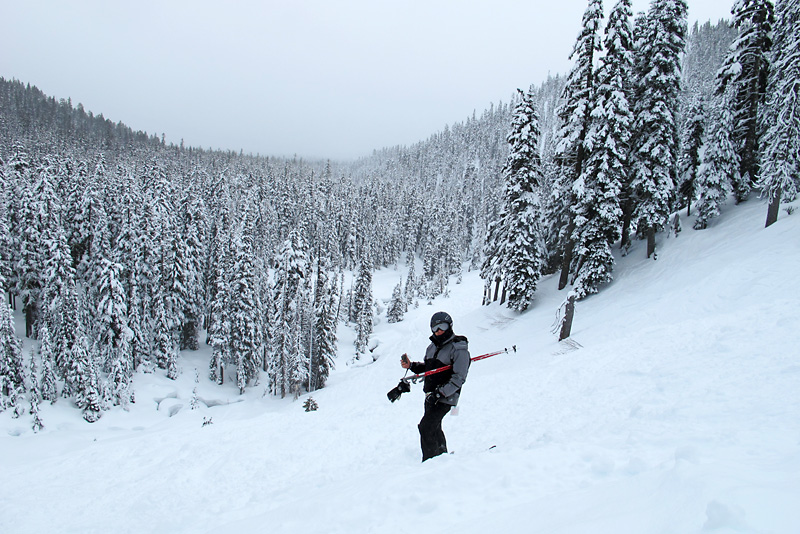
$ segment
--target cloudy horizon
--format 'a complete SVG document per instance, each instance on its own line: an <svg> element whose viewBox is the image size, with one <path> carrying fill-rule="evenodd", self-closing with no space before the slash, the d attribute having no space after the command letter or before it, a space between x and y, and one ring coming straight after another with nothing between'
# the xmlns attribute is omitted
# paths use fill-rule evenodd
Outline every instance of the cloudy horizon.
<svg viewBox="0 0 800 534"><path fill-rule="evenodd" d="M223 4L207 1L144 2L119 4L90 0L78 4L39 0L20 2L0 0L6 23L0 38L0 76L34 85L49 96L66 99L108 119L189 146L289 157L353 159L385 147L413 144L500 101L508 102L516 88L542 83L549 74L567 74L571 64L568 57L578 33L586 2L573 0L553 6L515 0L475 1L424 1L388 2L356 0L326 1L237 1ZM731 0L689 0L689 24L730 18ZM634 12L647 9L647 0L633 0ZM607 13L614 3L604 2Z"/></svg>

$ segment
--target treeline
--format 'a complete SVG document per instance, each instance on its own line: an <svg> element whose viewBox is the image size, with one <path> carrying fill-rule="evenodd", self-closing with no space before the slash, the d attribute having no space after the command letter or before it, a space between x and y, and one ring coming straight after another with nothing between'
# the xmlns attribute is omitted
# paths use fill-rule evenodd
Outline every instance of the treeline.
<svg viewBox="0 0 800 534"><path fill-rule="evenodd" d="M500 215L490 226L481 273L485 280L484 302L507 301L510 308L524 311L531 303L541 275L560 271L559 290L572 285L571 294L580 299L594 293L611 280L614 262L611 247L617 245L626 252L634 239L646 240L647 257L656 257L657 233L681 231L678 210L695 211L694 229L707 229L731 194L737 204L757 193L769 200L767 227L775 221L780 200L797 198L800 121L797 93L800 86L800 56L792 52L800 42L797 2L779 2L775 9L769 0L736 1L732 7L733 24L695 26L690 34L686 26L687 6L684 0L653 0L648 11L633 17L630 0L618 0L605 22L602 0L589 0L572 54L573 67L566 80L556 110L558 129L540 129L542 104L535 90L519 93L507 142L511 148L503 169L505 188Z"/></svg>
<svg viewBox="0 0 800 534"><path fill-rule="evenodd" d="M407 272L406 302L440 295L467 260L477 261L498 178L492 171L505 154L503 124L509 110L503 105L414 147L386 150L354 163L306 162L185 148L111 123L62 101L58 103L20 82L0 80L0 281L12 307L25 314L25 333L35 351L22 355L10 310L3 306L0 370L0 403L19 414L28 409L26 400L71 398L91 422L106 408L135 401L132 377L137 371L161 372L174 379L180 371L179 354L207 342L213 349L207 377L216 382L233 381L241 391L259 385L272 394L283 396L323 388L337 352L336 328L340 318L356 329L355 355L366 353L376 309L371 286L372 270L422 258L422 272ZM485 131L493 130L492 147L466 154L466 136L490 139Z"/></svg>

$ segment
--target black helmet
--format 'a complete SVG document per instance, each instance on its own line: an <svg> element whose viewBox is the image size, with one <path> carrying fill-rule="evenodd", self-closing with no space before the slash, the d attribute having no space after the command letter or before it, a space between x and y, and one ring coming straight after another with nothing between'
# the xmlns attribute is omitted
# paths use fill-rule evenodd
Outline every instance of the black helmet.
<svg viewBox="0 0 800 534"><path fill-rule="evenodd" d="M431 319L430 324L432 332L436 333L435 332L440 329L445 331L452 328L453 321L451 317L448 313L441 311L434 313ZM442 325L446 325L446 328L442 326Z"/></svg>

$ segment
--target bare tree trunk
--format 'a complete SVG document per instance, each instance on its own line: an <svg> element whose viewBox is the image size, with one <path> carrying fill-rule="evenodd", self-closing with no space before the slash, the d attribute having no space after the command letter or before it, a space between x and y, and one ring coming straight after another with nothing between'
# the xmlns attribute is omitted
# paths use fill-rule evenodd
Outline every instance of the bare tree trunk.
<svg viewBox="0 0 800 534"><path fill-rule="evenodd" d="M779 188L774 197L769 204L768 209L768 213L765 227L768 227L777 221L779 211L781 195L781 191Z"/></svg>
<svg viewBox="0 0 800 534"><path fill-rule="evenodd" d="M560 341L569 337L571 333L571 328L573 321L575 305L575 295L571 294L568 298L563 319L562 320L559 341Z"/></svg>
<svg viewBox="0 0 800 534"><path fill-rule="evenodd" d="M495 286L494 295L492 300L493 302L497 300L498 299L499 289L499 288L501 280L498 276L495 281Z"/></svg>
<svg viewBox="0 0 800 534"><path fill-rule="evenodd" d="M33 335L33 329L35 321L34 313L34 309L33 305L28 305L24 310L25 314L26 324L26 337L31 338Z"/></svg>
<svg viewBox="0 0 800 534"><path fill-rule="evenodd" d="M631 199L626 199L622 206L623 213L620 248L624 250L629 247L631 242L630 230L633 208Z"/></svg>
<svg viewBox="0 0 800 534"><path fill-rule="evenodd" d="M565 250L562 260L561 270L558 287L558 290L562 290L567 286L570 272L569 265L571 264L572 256L572 243L570 242Z"/></svg>
<svg viewBox="0 0 800 534"><path fill-rule="evenodd" d="M650 258L655 252L656 247L655 230L654 226L647 229L647 258Z"/></svg>

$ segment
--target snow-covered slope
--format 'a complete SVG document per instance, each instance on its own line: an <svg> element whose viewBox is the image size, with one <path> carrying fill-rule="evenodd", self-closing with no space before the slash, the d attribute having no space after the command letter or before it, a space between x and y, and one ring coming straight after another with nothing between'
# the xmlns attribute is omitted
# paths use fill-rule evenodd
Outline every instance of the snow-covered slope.
<svg viewBox="0 0 800 534"><path fill-rule="evenodd" d="M559 343L550 331L564 292L557 292L555 278L542 280L534 307L520 315L499 306L480 307L482 284L473 271L459 285L451 284L451 296L409 311L402 322L389 325L383 317L373 336L375 363L346 364L352 355L352 332L340 326L340 359L326 389L313 393L320 410L306 413L301 400L262 398L263 387L253 387L241 398L232 384L221 388L205 381L208 351L182 354L183 375L173 382L160 375L136 375L136 403L129 412L114 408L91 426L63 401L40 410L46 429L34 435L29 421L0 414L0 532L131 532L484 533L488 532L599 533L800 532L800 359L796 336L800 328L800 293L797 282L800 259L800 215L786 216L764 230L765 205L756 199L740 206L729 206L712 228L698 233L687 219L680 237L661 238L658 261L646 260L639 245L617 263L615 283L577 305L571 344ZM420 384L392 405L385 396L403 374L398 361L402 352L420 360L427 342L429 316L440 308L453 314L456 332L469 337L472 356L516 345L518 352L473 363L458 413L443 422L452 453L421 464L416 425L423 409ZM374 295L387 300L404 271L384 270L374 276ZM200 373L199 396L213 406L190 410L196 367Z"/></svg>

